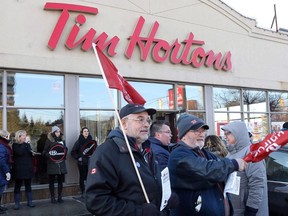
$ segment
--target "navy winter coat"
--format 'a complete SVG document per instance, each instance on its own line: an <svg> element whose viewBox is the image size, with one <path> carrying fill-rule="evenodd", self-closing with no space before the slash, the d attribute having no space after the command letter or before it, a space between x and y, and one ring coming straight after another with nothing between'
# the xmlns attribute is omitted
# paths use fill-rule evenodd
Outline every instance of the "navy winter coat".
<svg viewBox="0 0 288 216"><path fill-rule="evenodd" d="M200 150L199 147L193 149L187 146L184 142L180 141L178 146L170 153L168 165L170 173L171 184L172 190L178 194L180 203L178 208L173 211L173 215L180 216L192 216L196 215L215 216L225 216L225 204L228 205L230 204L224 202L223 191L223 183L227 178L229 174L238 169L238 165L235 159L231 160L226 158L222 159L218 159L215 155L209 152L204 149ZM232 209L230 205L230 211Z"/></svg>

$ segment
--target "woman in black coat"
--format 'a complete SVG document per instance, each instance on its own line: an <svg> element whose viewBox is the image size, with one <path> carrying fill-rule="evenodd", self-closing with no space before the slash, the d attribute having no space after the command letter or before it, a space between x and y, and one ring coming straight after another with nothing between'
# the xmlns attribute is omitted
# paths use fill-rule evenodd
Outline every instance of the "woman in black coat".
<svg viewBox="0 0 288 216"><path fill-rule="evenodd" d="M47 160L47 173L49 177L49 187L51 198L51 203L58 203L56 202L63 203L62 194L63 187L63 183L65 178L65 174L67 173L66 162L67 147L64 141L64 137L59 127L55 126L53 126L51 131L48 135L43 152L42 154L46 156ZM56 178L57 178L58 186L58 200L55 199L54 187L54 183Z"/></svg>
<svg viewBox="0 0 288 216"><path fill-rule="evenodd" d="M33 162L33 158L34 154L29 143L26 142L26 140L27 134L25 130L20 130L15 133L15 140L16 142L12 144L14 162L13 167L13 175L15 180L14 193L14 198L15 202L14 209L19 211L20 207L20 191L23 181L25 186L25 191L27 199L27 206L31 207L35 207L35 206L32 202L32 195L31 182L34 175Z"/></svg>
<svg viewBox="0 0 288 216"><path fill-rule="evenodd" d="M87 178L88 170L88 165L89 159L93 152L96 148L97 147L97 143L96 141L92 141L92 136L91 136L88 128L84 126L81 130L81 134L80 134L71 151L71 155L77 162L79 174L79 184L81 192L81 197L83 198L84 197L85 187L85 182ZM89 149L89 151L85 151Z"/></svg>

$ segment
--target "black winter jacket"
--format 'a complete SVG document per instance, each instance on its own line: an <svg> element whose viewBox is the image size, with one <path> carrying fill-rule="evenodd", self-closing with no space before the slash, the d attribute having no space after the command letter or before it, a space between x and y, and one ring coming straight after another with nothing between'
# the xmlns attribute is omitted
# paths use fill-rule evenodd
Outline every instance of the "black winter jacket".
<svg viewBox="0 0 288 216"><path fill-rule="evenodd" d="M14 161L12 171L13 171L13 175L15 179L32 179L34 175L33 162L32 150L30 144L28 143L24 143L20 144L16 143L13 143L12 147L13 151L13 155Z"/></svg>
<svg viewBox="0 0 288 216"><path fill-rule="evenodd" d="M192 216L196 215L215 216L225 216L225 204L223 194L223 183L227 179L229 174L238 169L238 164L235 159L231 160L226 158L222 159L218 159L215 155L203 149L201 151L199 147L193 149L187 146L184 142L180 141L178 146L174 149L170 155L168 165L170 173L171 184L172 190L178 194L179 198L179 206L177 210L173 210L173 215L180 216ZM233 210L230 203L230 210Z"/></svg>
<svg viewBox="0 0 288 216"><path fill-rule="evenodd" d="M146 201L133 165L121 130L113 130L109 135L108 139L102 144L97 147L97 149L90 158L86 189L86 207L93 215L110 216L135 216L142 215L142 205L146 203ZM146 153L146 157L149 161L149 165L146 163L144 158L140 151L136 150L134 147L135 140L128 137L131 148L135 159L136 165L140 174L150 202L153 203L160 208L161 194L161 188L157 182L156 167L153 156L150 151L150 145L149 140L142 144L142 146Z"/></svg>
<svg viewBox="0 0 288 216"><path fill-rule="evenodd" d="M80 134L79 137L75 143L71 151L71 156L75 159L76 159L78 164L81 165L86 165L88 166L89 159L90 157L86 155L83 154L83 149L82 149L84 145L88 142L92 140L92 138L90 134L87 138L86 140L82 134ZM78 160L81 156L82 160L83 161L78 161Z"/></svg>
<svg viewBox="0 0 288 216"><path fill-rule="evenodd" d="M50 175L63 174L67 174L66 162L66 158L60 162L55 162L51 160L50 159L49 154L49 150L55 145L60 144L58 143L63 144L67 151L67 148L62 134L59 138L54 137L51 132L50 134L49 132L45 145L44 149L42 154L45 155L45 156L47 160L47 174Z"/></svg>

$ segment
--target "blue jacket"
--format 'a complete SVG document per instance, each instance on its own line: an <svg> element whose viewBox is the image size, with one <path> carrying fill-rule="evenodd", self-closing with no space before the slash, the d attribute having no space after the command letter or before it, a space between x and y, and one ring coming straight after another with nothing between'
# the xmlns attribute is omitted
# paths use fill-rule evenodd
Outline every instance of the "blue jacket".
<svg viewBox="0 0 288 216"><path fill-rule="evenodd" d="M168 165L170 173L171 184L172 190L178 194L180 203L179 207L173 211L173 215L182 216L201 215L210 216L225 216L225 204L223 194L224 181L227 179L229 174L238 169L238 164L235 159L231 160L226 158L222 159L218 159L215 155L203 149L197 148L193 149L187 146L184 142L180 141L178 146L171 152L169 159ZM230 214L232 209L230 204Z"/></svg>
<svg viewBox="0 0 288 216"><path fill-rule="evenodd" d="M161 171L168 166L168 162L170 153L169 154L168 147L168 146L163 145L160 140L157 139L153 137L150 137L149 140L151 144L151 148L153 153L155 156L158 162L158 164L160 171Z"/></svg>
<svg viewBox="0 0 288 216"><path fill-rule="evenodd" d="M5 146L0 143L0 186L7 185L8 183L8 181L6 179L6 173L10 172L10 165L8 161L9 161L9 152Z"/></svg>

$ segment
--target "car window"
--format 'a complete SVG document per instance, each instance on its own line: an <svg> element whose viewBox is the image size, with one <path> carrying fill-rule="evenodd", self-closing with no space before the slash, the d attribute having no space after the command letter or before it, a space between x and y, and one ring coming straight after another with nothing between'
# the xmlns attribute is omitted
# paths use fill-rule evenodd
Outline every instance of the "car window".
<svg viewBox="0 0 288 216"><path fill-rule="evenodd" d="M288 148L285 147L285 148L280 149L277 151L270 154L266 159L266 163L267 179L273 181L275 181L288 182Z"/></svg>

